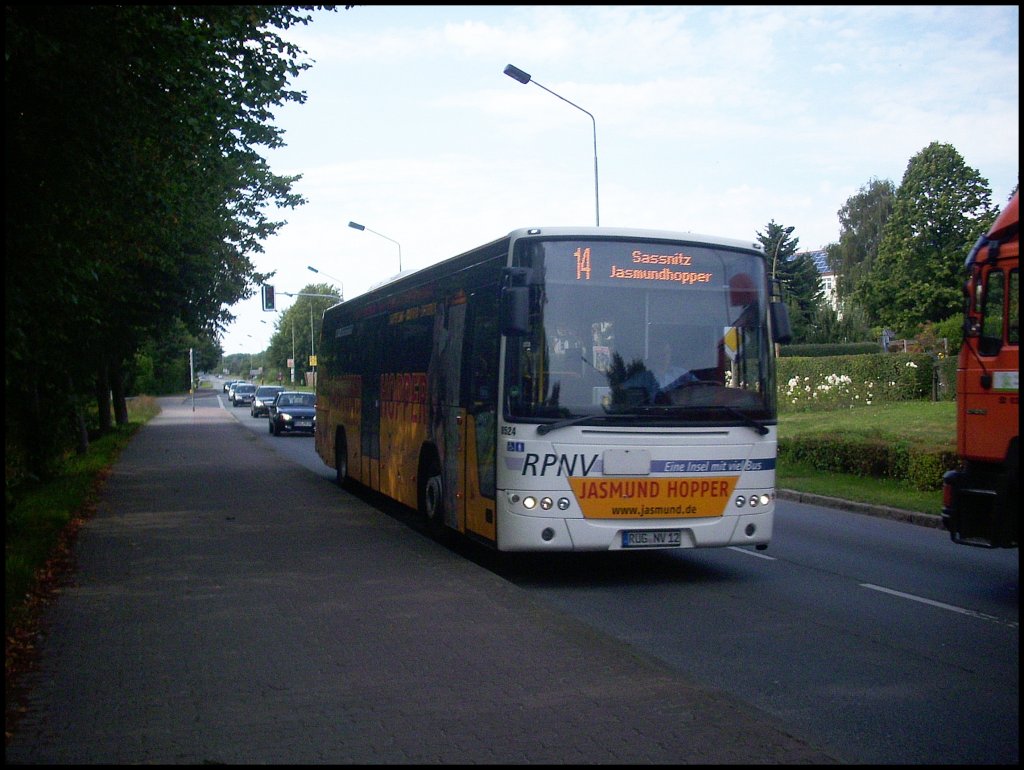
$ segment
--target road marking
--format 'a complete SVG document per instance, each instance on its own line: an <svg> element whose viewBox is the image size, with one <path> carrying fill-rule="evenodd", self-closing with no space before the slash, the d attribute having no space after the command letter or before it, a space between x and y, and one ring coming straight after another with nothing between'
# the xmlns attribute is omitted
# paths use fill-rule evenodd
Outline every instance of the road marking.
<svg viewBox="0 0 1024 770"><path fill-rule="evenodd" d="M860 583L862 587L925 604L939 608L984 620L990 621L1016 628L1018 623L1004 620L995 616L929 599L922 597L867 583Z"/></svg>
<svg viewBox="0 0 1024 770"><path fill-rule="evenodd" d="M729 549L751 556L767 560L777 560L775 557L742 547L734 546L728 546Z"/></svg>

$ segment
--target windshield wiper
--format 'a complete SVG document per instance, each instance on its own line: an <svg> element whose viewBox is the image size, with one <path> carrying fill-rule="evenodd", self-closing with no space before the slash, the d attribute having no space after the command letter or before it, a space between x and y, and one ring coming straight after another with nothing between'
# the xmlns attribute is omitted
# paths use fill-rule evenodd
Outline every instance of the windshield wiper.
<svg viewBox="0 0 1024 770"><path fill-rule="evenodd" d="M618 416L650 414L675 414L680 417L683 412L700 411L699 407L683 407L668 405L638 405L622 410L609 411L609 415L587 415L577 416L539 425L537 429L538 435L545 435L552 431L562 428L585 423L594 420L603 420L610 416ZM716 407L730 414L761 435L766 435L769 431L768 427L734 407L723 405Z"/></svg>
<svg viewBox="0 0 1024 770"><path fill-rule="evenodd" d="M718 406L740 420L747 426L753 429L760 435L765 435L769 432L769 428L762 423L733 407L725 405Z"/></svg>
<svg viewBox="0 0 1024 770"><path fill-rule="evenodd" d="M584 415L564 419L551 423L540 424L537 429L538 435L544 435L552 431L562 428L583 423L593 419L604 419L604 415Z"/></svg>
<svg viewBox="0 0 1024 770"><path fill-rule="evenodd" d="M620 415L629 414L639 415L648 414L661 414L681 417L685 414L698 413L707 409L721 409L741 421L744 425L753 429L761 435L765 435L770 431L764 424L732 406L724 405L716 405L712 407L672 405L648 404L646 405L637 405L611 413Z"/></svg>

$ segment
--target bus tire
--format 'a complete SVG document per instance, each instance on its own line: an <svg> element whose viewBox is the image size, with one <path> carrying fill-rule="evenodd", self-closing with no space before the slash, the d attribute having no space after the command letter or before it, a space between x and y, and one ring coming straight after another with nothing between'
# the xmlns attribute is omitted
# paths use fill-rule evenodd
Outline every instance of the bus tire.
<svg viewBox="0 0 1024 770"><path fill-rule="evenodd" d="M419 509L422 518L430 535L439 540L443 538L446 529L444 521L444 489L443 478L440 464L435 455L431 452L421 460L419 478Z"/></svg>
<svg viewBox="0 0 1024 770"><path fill-rule="evenodd" d="M347 441L343 430L339 430L336 437L335 444L335 456L336 484L343 489L347 489L349 484L348 462L347 451Z"/></svg>

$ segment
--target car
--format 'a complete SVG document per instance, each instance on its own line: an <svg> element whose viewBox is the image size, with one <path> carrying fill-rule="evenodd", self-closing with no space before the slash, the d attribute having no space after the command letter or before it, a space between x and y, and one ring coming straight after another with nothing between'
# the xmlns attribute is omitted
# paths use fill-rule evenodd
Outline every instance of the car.
<svg viewBox="0 0 1024 770"><path fill-rule="evenodd" d="M236 383L231 389L229 397L233 407L252 403L256 392L256 385L249 383Z"/></svg>
<svg viewBox="0 0 1024 770"><path fill-rule="evenodd" d="M223 387L223 391L225 394L229 393L231 386L237 381L233 380L229 380L224 382Z"/></svg>
<svg viewBox="0 0 1024 770"><path fill-rule="evenodd" d="M251 404L250 413L252 417L269 416L269 404L275 400L278 394L285 390L284 386L266 385L257 387L253 400Z"/></svg>
<svg viewBox="0 0 1024 770"><path fill-rule="evenodd" d="M277 397L270 411L268 421L270 434L277 436L283 433L307 433L312 435L315 431L316 421L316 397L314 393L297 391L282 391Z"/></svg>
<svg viewBox="0 0 1024 770"><path fill-rule="evenodd" d="M230 384L228 391L228 399L233 402L234 396L234 387L245 384L253 384L243 380L235 380Z"/></svg>

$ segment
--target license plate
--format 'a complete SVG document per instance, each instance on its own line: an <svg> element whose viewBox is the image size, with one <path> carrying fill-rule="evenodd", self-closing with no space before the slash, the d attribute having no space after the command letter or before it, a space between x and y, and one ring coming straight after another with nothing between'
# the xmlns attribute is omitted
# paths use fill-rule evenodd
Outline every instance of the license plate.
<svg viewBox="0 0 1024 770"><path fill-rule="evenodd" d="M681 530L628 530L622 532L622 548L651 548L680 547L682 542L681 537Z"/></svg>
<svg viewBox="0 0 1024 770"><path fill-rule="evenodd" d="M295 425L298 427L311 427L313 423L309 420L296 420Z"/></svg>

